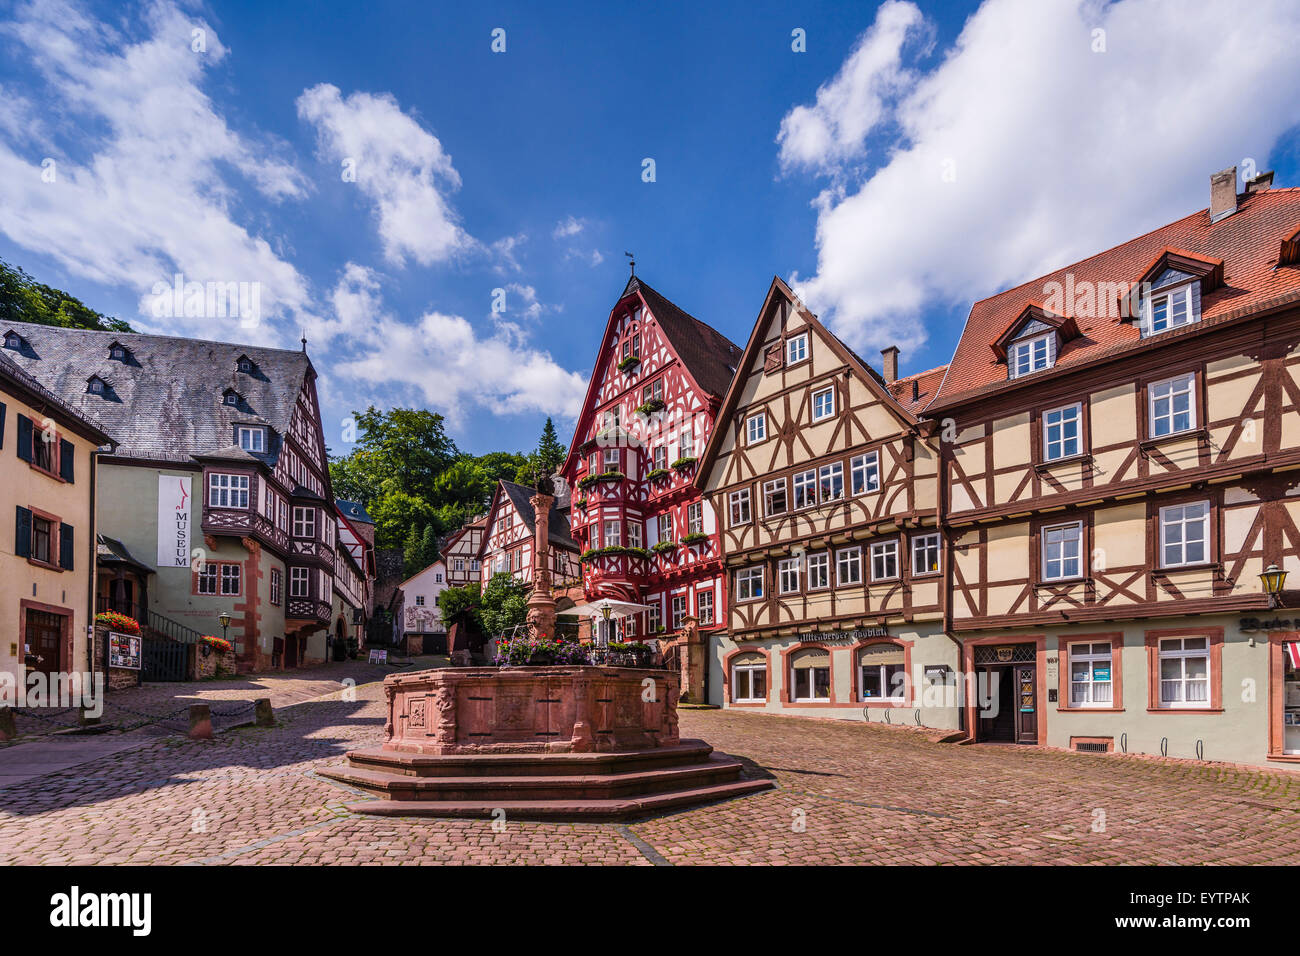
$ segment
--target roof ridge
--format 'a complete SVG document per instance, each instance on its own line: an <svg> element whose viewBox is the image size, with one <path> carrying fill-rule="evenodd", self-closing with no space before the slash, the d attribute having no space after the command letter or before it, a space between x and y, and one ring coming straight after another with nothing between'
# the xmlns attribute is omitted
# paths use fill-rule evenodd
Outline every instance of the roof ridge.
<svg viewBox="0 0 1300 956"><path fill-rule="evenodd" d="M98 335L125 336L223 346L245 349L257 349L265 351L307 355L303 349L285 348L224 341L215 339L206 339L189 336L146 332L127 332L52 325L47 323L15 321L9 324L41 328L53 328L66 333L80 333Z"/></svg>

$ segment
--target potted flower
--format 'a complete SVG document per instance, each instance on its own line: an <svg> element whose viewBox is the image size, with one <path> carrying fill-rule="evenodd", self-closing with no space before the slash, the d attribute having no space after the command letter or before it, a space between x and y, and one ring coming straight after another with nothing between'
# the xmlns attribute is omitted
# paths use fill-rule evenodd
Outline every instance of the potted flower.
<svg viewBox="0 0 1300 956"><path fill-rule="evenodd" d="M677 546L676 542L672 541L660 541L653 546L651 550L656 554L661 555L665 555L675 550Z"/></svg>
<svg viewBox="0 0 1300 956"><path fill-rule="evenodd" d="M636 368L640 364L641 360L639 356L633 355L629 355L617 363L618 370L625 373Z"/></svg>
<svg viewBox="0 0 1300 956"><path fill-rule="evenodd" d="M671 467L678 470L683 470L694 465L698 459L694 456L684 456L679 458L672 463Z"/></svg>
<svg viewBox="0 0 1300 956"><path fill-rule="evenodd" d="M684 536L681 540L682 545L690 546L705 543L709 540L708 534L701 532L693 532Z"/></svg>
<svg viewBox="0 0 1300 956"><path fill-rule="evenodd" d="M656 481L666 477L670 474L667 469L659 468L655 468L646 474L646 481Z"/></svg>
<svg viewBox="0 0 1300 956"><path fill-rule="evenodd" d="M110 610L96 614L95 619L96 624L106 627L111 631L136 636L140 635L141 631L139 622L133 618L119 612Z"/></svg>

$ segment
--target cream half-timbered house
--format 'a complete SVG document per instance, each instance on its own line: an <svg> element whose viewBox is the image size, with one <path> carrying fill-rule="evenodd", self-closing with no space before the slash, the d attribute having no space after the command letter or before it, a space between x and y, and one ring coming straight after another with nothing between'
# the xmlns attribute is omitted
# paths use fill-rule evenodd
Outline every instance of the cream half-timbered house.
<svg viewBox="0 0 1300 956"><path fill-rule="evenodd" d="M930 399L941 370L889 383L827 330L778 277L771 284L695 479L720 516L730 590L728 628L712 647L711 697L726 706L955 728L959 713L953 691L959 648L944 632L944 542L938 523L938 448L929 426L913 413Z"/></svg>
<svg viewBox="0 0 1300 956"><path fill-rule="evenodd" d="M443 542L440 553L446 564L446 572L448 587L462 587L472 582L478 582L481 578L479 555L482 545L484 528L487 522L487 515L482 515L470 521L453 533Z"/></svg>
<svg viewBox="0 0 1300 956"><path fill-rule="evenodd" d="M1294 665L1296 630L1290 611L1272 611L1259 576L1270 565L1300 573L1300 189L1269 189L1259 180L1238 196L1234 172L1216 178L1210 209L974 305L943 385L927 410L941 441L945 520L951 535L948 624L963 644L963 669L988 685L994 708L969 699L965 721L976 739L1256 762L1300 759L1300 681ZM1281 600L1292 607L1297 594L1289 589Z"/></svg>
<svg viewBox="0 0 1300 956"><path fill-rule="evenodd" d="M583 550L582 584L587 600L606 598L646 605L648 610L614 621L618 636L625 638L672 638L694 617L701 632L708 634L725 626L725 585L716 513L693 483L699 457L713 430L715 415L732 377L741 349L715 330L678 307L635 276L627 284L609 316L563 475L572 491L572 532Z"/></svg>

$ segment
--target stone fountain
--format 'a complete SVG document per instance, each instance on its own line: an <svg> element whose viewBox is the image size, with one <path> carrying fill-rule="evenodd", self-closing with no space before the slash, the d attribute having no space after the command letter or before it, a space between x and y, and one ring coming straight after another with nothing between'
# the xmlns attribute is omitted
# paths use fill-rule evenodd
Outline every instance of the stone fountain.
<svg viewBox="0 0 1300 956"><path fill-rule="evenodd" d="M677 714L680 676L665 670L600 666L557 666L553 667L449 668L387 676L384 685L388 709L383 746L347 753L347 766L322 769L321 774L382 798L348 804L353 812L398 816L490 817L500 811L515 819L620 819L753 793L774 786L770 780L743 778L741 763L700 740L679 738ZM548 527L553 496L540 492L529 499L536 512L533 582L526 619L535 638L554 638L557 611L551 588Z"/></svg>

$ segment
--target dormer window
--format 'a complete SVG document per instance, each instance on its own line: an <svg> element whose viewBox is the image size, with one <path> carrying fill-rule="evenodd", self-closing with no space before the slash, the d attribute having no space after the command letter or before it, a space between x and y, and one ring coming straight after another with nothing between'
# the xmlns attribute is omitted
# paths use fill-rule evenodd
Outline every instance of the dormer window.
<svg viewBox="0 0 1300 956"><path fill-rule="evenodd" d="M128 361L129 355L129 350L123 345L117 342L110 344L109 355L110 360L124 362Z"/></svg>
<svg viewBox="0 0 1300 956"><path fill-rule="evenodd" d="M18 333L11 331L5 334L4 345L5 348L15 350L21 350L23 345L23 339Z"/></svg>
<svg viewBox="0 0 1300 956"><path fill-rule="evenodd" d="M90 394L101 395L105 394L106 390L106 384L102 379L97 376L93 376L88 379L86 392Z"/></svg>
<svg viewBox="0 0 1300 956"><path fill-rule="evenodd" d="M223 404L229 406L238 406L240 395L232 389L227 389L223 394Z"/></svg>
<svg viewBox="0 0 1300 956"><path fill-rule="evenodd" d="M245 355L241 355L237 360L237 371L241 373L252 374L255 369L254 363Z"/></svg>
<svg viewBox="0 0 1300 956"><path fill-rule="evenodd" d="M1193 323L1199 320L1196 307L1199 303L1193 295L1193 283L1187 283L1176 288L1151 294L1147 299L1143 319L1143 333L1148 336L1156 334Z"/></svg>
<svg viewBox="0 0 1300 956"><path fill-rule="evenodd" d="M266 449L266 429L259 426L239 426L237 430L239 447L245 451L253 453L264 453Z"/></svg>
<svg viewBox="0 0 1300 956"><path fill-rule="evenodd" d="M1056 356L1056 332L1046 333L1012 343L1008 354L1009 377L1015 378L1052 367Z"/></svg>

